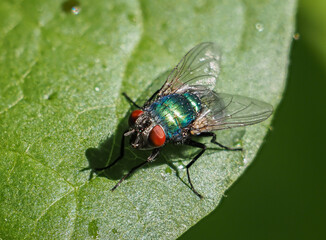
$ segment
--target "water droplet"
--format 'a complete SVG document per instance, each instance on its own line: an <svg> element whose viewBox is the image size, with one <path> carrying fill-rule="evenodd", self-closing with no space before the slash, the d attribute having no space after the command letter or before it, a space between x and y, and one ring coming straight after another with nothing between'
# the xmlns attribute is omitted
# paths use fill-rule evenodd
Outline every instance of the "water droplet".
<svg viewBox="0 0 326 240"><path fill-rule="evenodd" d="M74 15L78 15L80 13L81 9L79 1L73 0L68 0L64 2L63 2L62 6L62 10L66 13L72 13Z"/></svg>
<svg viewBox="0 0 326 240"><path fill-rule="evenodd" d="M256 23L256 25L255 26L258 31L258 32L262 32L264 29L264 27L262 23Z"/></svg>
<svg viewBox="0 0 326 240"><path fill-rule="evenodd" d="M95 91L98 92L100 90L99 87L95 87Z"/></svg>
<svg viewBox="0 0 326 240"><path fill-rule="evenodd" d="M79 6L76 6L72 7L71 11L74 15L78 15L80 12L81 8Z"/></svg>
<svg viewBox="0 0 326 240"><path fill-rule="evenodd" d="M300 38L300 34L299 33L295 33L293 36L294 41L295 40L299 40Z"/></svg>
<svg viewBox="0 0 326 240"><path fill-rule="evenodd" d="M166 175L163 173L161 173L161 176L163 180L166 180Z"/></svg>
<svg viewBox="0 0 326 240"><path fill-rule="evenodd" d="M44 100L52 100L56 98L57 97L57 93L56 92L52 92L52 93L45 94L43 97Z"/></svg>

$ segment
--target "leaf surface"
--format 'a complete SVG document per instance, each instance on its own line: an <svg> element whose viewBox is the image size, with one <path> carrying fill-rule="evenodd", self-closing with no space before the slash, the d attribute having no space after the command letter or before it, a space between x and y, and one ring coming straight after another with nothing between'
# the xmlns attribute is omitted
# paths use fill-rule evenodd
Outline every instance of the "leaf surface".
<svg viewBox="0 0 326 240"><path fill-rule="evenodd" d="M15 1L3 0L0 4L0 157L0 237L4 239L175 239L206 215L216 208L226 190L244 171L253 160L268 130L271 119L255 126L218 132L218 141L229 146L242 146L244 153L221 151L212 146L191 168L192 181L196 188L205 198L201 201L188 187L184 167L196 152L186 147L169 146L165 149L159 160L138 171L129 178L114 192L109 191L125 173L148 156L147 151L136 151L126 146L126 157L113 168L89 179L90 171L80 171L88 166L95 167L104 166L118 155L122 132L127 128L127 119L130 106L120 93L127 92L132 99L144 99L162 84L162 79L190 48L203 41L213 41L219 45L223 53L222 69L216 91L253 97L270 103L276 108L281 98L284 87L288 64L288 57L294 25L295 1L244 0L168 1L80 1L81 12L74 16L62 1L19 0ZM200 140L209 143L208 139Z"/></svg>

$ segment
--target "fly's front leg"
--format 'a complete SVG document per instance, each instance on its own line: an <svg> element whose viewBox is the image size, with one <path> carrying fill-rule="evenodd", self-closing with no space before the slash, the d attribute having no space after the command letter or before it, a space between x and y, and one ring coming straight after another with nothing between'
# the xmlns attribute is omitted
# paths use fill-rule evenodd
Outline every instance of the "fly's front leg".
<svg viewBox="0 0 326 240"><path fill-rule="evenodd" d="M123 92L122 95L131 103L137 108L141 108L138 104L133 101L127 94Z"/></svg>
<svg viewBox="0 0 326 240"><path fill-rule="evenodd" d="M155 92L154 93L147 101L148 102L150 102L154 99L161 89L159 89Z"/></svg>
<svg viewBox="0 0 326 240"><path fill-rule="evenodd" d="M112 191L113 191L127 178L135 171L143 166L148 163L151 162L155 161L155 160L159 154L159 149L154 149L151 154L145 161L138 165L134 167L123 177L120 180L111 190Z"/></svg>
<svg viewBox="0 0 326 240"><path fill-rule="evenodd" d="M189 172L190 167L194 164L205 151L206 149L206 145L203 144L192 140L187 140L185 144L186 144L193 147L201 148L202 150L189 162L186 166L188 181L192 190L198 197L202 199L204 197L196 191L192 184Z"/></svg>
<svg viewBox="0 0 326 240"><path fill-rule="evenodd" d="M123 158L124 154L124 145L125 135L128 131L127 129L123 134L122 136L120 148L120 154L112 163L105 167L101 168L97 168L94 170L99 171L100 171L111 168L114 165L120 160Z"/></svg>
<svg viewBox="0 0 326 240"><path fill-rule="evenodd" d="M216 140L216 134L212 132L205 132L200 134L197 136L208 137L212 137L211 142L226 150L233 151L241 151L244 149L240 148L232 148L225 146L220 143L219 144Z"/></svg>

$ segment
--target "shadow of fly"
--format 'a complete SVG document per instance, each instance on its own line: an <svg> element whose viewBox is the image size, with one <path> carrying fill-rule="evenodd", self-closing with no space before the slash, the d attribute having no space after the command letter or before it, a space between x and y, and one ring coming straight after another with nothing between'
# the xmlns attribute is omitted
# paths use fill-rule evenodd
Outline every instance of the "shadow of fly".
<svg viewBox="0 0 326 240"><path fill-rule="evenodd" d="M155 161L159 154L162 147L169 143L180 145L186 145L201 149L199 153L186 165L187 177L191 189L198 197L202 198L193 185L190 176L189 170L194 163L202 156L206 149L206 145L191 139L195 136L211 137L211 142L226 150L237 151L241 151L241 148L231 148L223 145L216 141L216 135L214 131L255 124L265 120L272 114L273 108L270 104L254 99L242 96L213 92L220 70L220 64L221 56L215 44L210 42L205 42L199 44L193 48L184 56L176 67L172 71L161 88L156 91L142 106L140 106L123 93L127 100L133 104L137 109L132 112L129 118L129 124L130 128L123 133L121 142L120 155L111 163L106 167L94 169L100 171L111 168L124 157L124 146L126 137L130 137L130 144L133 148L143 150L152 150L148 158L138 165L134 167L124 176L120 180L112 189L113 191L128 177L135 171L148 163Z"/></svg>

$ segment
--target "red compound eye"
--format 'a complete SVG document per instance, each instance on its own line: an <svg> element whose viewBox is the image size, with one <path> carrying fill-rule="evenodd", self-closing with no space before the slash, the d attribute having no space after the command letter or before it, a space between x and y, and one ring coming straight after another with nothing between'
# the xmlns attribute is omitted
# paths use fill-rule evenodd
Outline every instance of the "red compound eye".
<svg viewBox="0 0 326 240"><path fill-rule="evenodd" d="M134 110L131 114L129 118L129 125L132 126L134 125L138 117L143 114L143 111L138 109L136 110Z"/></svg>
<svg viewBox="0 0 326 240"><path fill-rule="evenodd" d="M149 139L152 144L156 147L160 147L161 146L165 143L166 137L164 131L160 125L156 125L151 131L149 135Z"/></svg>

